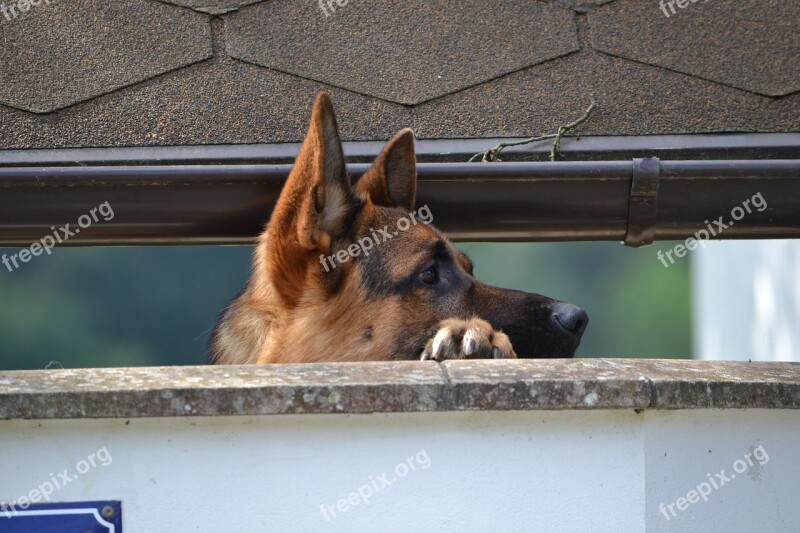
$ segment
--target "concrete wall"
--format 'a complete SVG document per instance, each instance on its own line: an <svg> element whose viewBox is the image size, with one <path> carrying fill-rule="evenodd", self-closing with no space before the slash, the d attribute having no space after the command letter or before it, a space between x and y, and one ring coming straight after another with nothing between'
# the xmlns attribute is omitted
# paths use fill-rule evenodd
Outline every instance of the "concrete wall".
<svg viewBox="0 0 800 533"><path fill-rule="evenodd" d="M610 410L433 412L373 414L165 417L140 419L0 420L0 501L15 501L65 470L75 479L51 494L51 501L122 499L123 532L260 531L302 532L339 531L551 532L792 531L800 521L796 493L800 471L795 448L800 440L800 412L793 410L740 409L672 410ZM708 502L701 498L681 511L675 501L708 482ZM729 480L715 490L708 481L722 470Z"/></svg>

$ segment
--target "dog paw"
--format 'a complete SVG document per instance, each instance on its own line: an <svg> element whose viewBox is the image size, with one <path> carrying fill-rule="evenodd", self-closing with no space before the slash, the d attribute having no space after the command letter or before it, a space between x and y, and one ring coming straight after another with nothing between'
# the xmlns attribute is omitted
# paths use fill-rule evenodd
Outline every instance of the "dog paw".
<svg viewBox="0 0 800 533"><path fill-rule="evenodd" d="M507 335L499 331L494 331L489 323L480 319L474 318L469 320L451 319L442 321L439 325L439 329L434 337L428 341L421 356L421 360L434 360L439 362L449 359L493 359L516 358L517 356Z"/></svg>

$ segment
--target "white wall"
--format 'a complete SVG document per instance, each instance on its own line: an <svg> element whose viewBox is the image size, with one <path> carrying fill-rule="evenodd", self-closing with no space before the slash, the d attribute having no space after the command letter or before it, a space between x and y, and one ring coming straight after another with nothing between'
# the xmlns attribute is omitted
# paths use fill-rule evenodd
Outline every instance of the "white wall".
<svg viewBox="0 0 800 533"><path fill-rule="evenodd" d="M764 241L708 241L705 249L699 248L692 252L693 278L693 327L695 358L704 359L800 361L800 241L786 240Z"/></svg>
<svg viewBox="0 0 800 533"><path fill-rule="evenodd" d="M52 500L122 499L124 532L257 531L305 532L330 531L554 532L723 531L788 531L800 521L796 492L800 469L795 447L800 440L800 412L787 410L653 411L637 415L632 411L451 412L404 414L173 418L120 420L0 421L0 500L15 500L59 472L104 447L112 461L106 466L99 465L53 494ZM753 468L668 521L659 511L658 505L671 503L706 479L706 473L718 472L761 444L770 460ZM368 503L360 502L326 520L320 507L335 504L366 484L380 487L383 473L392 485L374 491ZM403 477L400 464L413 465Z"/></svg>

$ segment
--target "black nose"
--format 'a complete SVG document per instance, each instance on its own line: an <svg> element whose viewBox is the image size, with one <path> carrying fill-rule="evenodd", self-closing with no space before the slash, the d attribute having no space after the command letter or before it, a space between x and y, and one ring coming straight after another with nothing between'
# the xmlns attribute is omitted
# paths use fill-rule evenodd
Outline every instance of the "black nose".
<svg viewBox="0 0 800 533"><path fill-rule="evenodd" d="M556 324L561 328L572 335L577 339L580 339L586 328L588 323L588 315L580 308L571 304L559 302L553 306L552 317Z"/></svg>

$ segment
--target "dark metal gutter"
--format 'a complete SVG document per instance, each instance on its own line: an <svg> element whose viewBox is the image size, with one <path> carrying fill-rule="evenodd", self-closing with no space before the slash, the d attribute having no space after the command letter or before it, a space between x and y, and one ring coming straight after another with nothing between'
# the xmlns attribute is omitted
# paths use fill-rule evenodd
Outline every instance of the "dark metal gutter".
<svg viewBox="0 0 800 533"><path fill-rule="evenodd" d="M67 245L212 244L250 243L266 221L291 166L287 165L142 165L137 166L35 167L0 167L0 245L28 246L67 222L75 228L79 216L108 201L115 216L110 222L97 222L69 240ZM463 163L419 163L418 205L429 204L436 225L458 240L622 241L628 232L630 196L634 163L630 161L575 162ZM683 239L720 217L728 224L732 210L759 193L768 206L762 212L754 209L720 235L721 239L800 238L800 160L689 161L661 161L654 234L656 240ZM358 176L368 165L354 163L347 170Z"/></svg>

